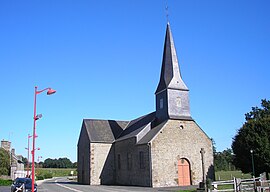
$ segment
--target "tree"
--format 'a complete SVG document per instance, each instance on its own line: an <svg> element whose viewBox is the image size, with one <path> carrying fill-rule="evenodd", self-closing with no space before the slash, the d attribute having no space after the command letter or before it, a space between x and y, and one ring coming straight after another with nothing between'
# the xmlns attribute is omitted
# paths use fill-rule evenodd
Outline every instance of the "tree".
<svg viewBox="0 0 270 192"><path fill-rule="evenodd" d="M233 158L232 149L228 149L230 148L227 149L222 151L223 152L218 152L214 153L214 162L215 170L218 171L228 171L235 170L235 168L233 164Z"/></svg>
<svg viewBox="0 0 270 192"><path fill-rule="evenodd" d="M56 161L56 159L53 159L49 158L45 160L44 163L44 168L57 168Z"/></svg>
<svg viewBox="0 0 270 192"><path fill-rule="evenodd" d="M214 156L217 152L216 149L216 143L213 138L211 138L213 150L213 151Z"/></svg>
<svg viewBox="0 0 270 192"><path fill-rule="evenodd" d="M77 162L74 162L72 168L77 168Z"/></svg>
<svg viewBox="0 0 270 192"><path fill-rule="evenodd" d="M214 163L215 171L228 171L235 170L235 166L233 164L233 154L232 149L226 148L228 149L221 151L223 152L217 152L216 148L216 144L213 138L211 138L212 143L213 147Z"/></svg>
<svg viewBox="0 0 270 192"><path fill-rule="evenodd" d="M10 166L10 157L9 152L2 148L0 148L0 175L7 175L9 174Z"/></svg>
<svg viewBox="0 0 270 192"><path fill-rule="evenodd" d="M73 166L71 161L67 158L59 158L58 161L58 168L72 168L72 166Z"/></svg>
<svg viewBox="0 0 270 192"><path fill-rule="evenodd" d="M246 121L242 127L237 131L237 133L233 139L232 148L235 155L234 161L234 165L238 168L240 168L242 172L247 173L252 173L252 161L251 150L253 150L254 164L255 172L255 176L258 176L259 174L264 172L269 173L270 171L270 101L265 99L261 101L261 108L256 107L252 107L252 111L244 115Z"/></svg>
<svg viewBox="0 0 270 192"><path fill-rule="evenodd" d="M22 161L25 167L27 167L28 159L24 157L22 157Z"/></svg>
<svg viewBox="0 0 270 192"><path fill-rule="evenodd" d="M44 163L41 161L42 162L38 162L37 164L39 168L43 168L44 167Z"/></svg>
<svg viewBox="0 0 270 192"><path fill-rule="evenodd" d="M45 160L43 164L43 167L46 168L73 168L73 165L71 161L67 158L51 159L49 158Z"/></svg>

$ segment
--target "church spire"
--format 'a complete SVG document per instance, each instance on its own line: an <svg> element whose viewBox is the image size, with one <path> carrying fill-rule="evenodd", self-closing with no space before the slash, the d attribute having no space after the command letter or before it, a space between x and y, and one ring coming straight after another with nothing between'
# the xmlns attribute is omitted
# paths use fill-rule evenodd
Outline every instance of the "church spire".
<svg viewBox="0 0 270 192"><path fill-rule="evenodd" d="M164 47L162 65L160 79L158 86L155 93L156 95L156 115L158 122L161 122L168 119L192 119L190 115L189 96L189 91L187 87L183 81L181 76L175 47L169 23L167 24L166 33Z"/></svg>
<svg viewBox="0 0 270 192"><path fill-rule="evenodd" d="M187 86L186 86L181 77L177 56L171 31L169 22L167 24L166 35L165 39L163 55L162 66L160 78L160 81L157 88L156 93L155 91L156 94L161 91L167 88L183 90L188 90Z"/></svg>

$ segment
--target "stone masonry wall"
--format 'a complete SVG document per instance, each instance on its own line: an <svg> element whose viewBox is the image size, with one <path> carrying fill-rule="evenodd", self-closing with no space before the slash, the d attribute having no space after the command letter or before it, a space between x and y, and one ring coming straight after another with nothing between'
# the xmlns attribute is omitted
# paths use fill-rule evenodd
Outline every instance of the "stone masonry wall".
<svg viewBox="0 0 270 192"><path fill-rule="evenodd" d="M77 160L78 164L77 166L78 178L78 182L82 184L90 184L90 143L87 132L86 131L84 127L83 127L81 131L80 136L77 147Z"/></svg>
<svg viewBox="0 0 270 192"><path fill-rule="evenodd" d="M203 180L202 165L201 155L200 151L203 147L205 151L204 157L205 165L205 171L209 178L213 178L213 155L212 142L199 127L194 121L176 120L169 120L164 126L164 127L157 136L151 143L152 163L152 177L153 187L178 186L178 162L181 158L185 158L190 162L191 176L191 184L196 185Z"/></svg>
<svg viewBox="0 0 270 192"><path fill-rule="evenodd" d="M91 150L90 155L91 166L90 173L90 181L91 185L110 184L114 183L113 182L113 151L111 150L112 144L100 143L91 143L90 145Z"/></svg>
<svg viewBox="0 0 270 192"><path fill-rule="evenodd" d="M115 160L116 180L116 184L125 185L149 186L151 186L149 159L149 147L146 143L146 145L135 145L136 139L135 137L132 138L126 139L115 143Z"/></svg>

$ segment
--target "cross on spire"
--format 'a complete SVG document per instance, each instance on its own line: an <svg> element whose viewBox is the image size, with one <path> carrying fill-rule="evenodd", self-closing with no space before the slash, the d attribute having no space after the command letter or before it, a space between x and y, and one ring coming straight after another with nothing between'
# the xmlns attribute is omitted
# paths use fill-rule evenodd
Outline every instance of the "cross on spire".
<svg viewBox="0 0 270 192"><path fill-rule="evenodd" d="M166 9L165 7L166 11L166 15L167 23L169 23L169 8L167 4L166 5Z"/></svg>

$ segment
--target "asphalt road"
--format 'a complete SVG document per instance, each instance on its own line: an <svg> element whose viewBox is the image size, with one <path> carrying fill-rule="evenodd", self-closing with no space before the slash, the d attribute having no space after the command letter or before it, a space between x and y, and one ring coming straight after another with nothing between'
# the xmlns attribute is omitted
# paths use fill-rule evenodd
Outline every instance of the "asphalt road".
<svg viewBox="0 0 270 192"><path fill-rule="evenodd" d="M57 178L44 182L38 186L38 192L89 192L161 192L170 191L170 192L174 191L178 191L184 188L177 187L175 188L153 188L145 187L125 186L113 186L103 185L97 186L81 185L75 182L69 181L68 179L64 178ZM192 186L191 188L197 188L193 186Z"/></svg>
<svg viewBox="0 0 270 192"><path fill-rule="evenodd" d="M11 187L7 186L0 186L0 192L10 192L11 191Z"/></svg>
<svg viewBox="0 0 270 192"><path fill-rule="evenodd" d="M145 187L125 186L113 186L103 185L97 186L81 185L75 182L70 181L66 178L56 178L42 182L38 182L38 192L166 192L171 191L169 192L175 191L179 191L185 189L187 189L187 187L183 188L176 187L172 188L153 188ZM10 187L4 187L0 186L0 192L10 192ZM196 186L191 186L192 189L196 188Z"/></svg>

